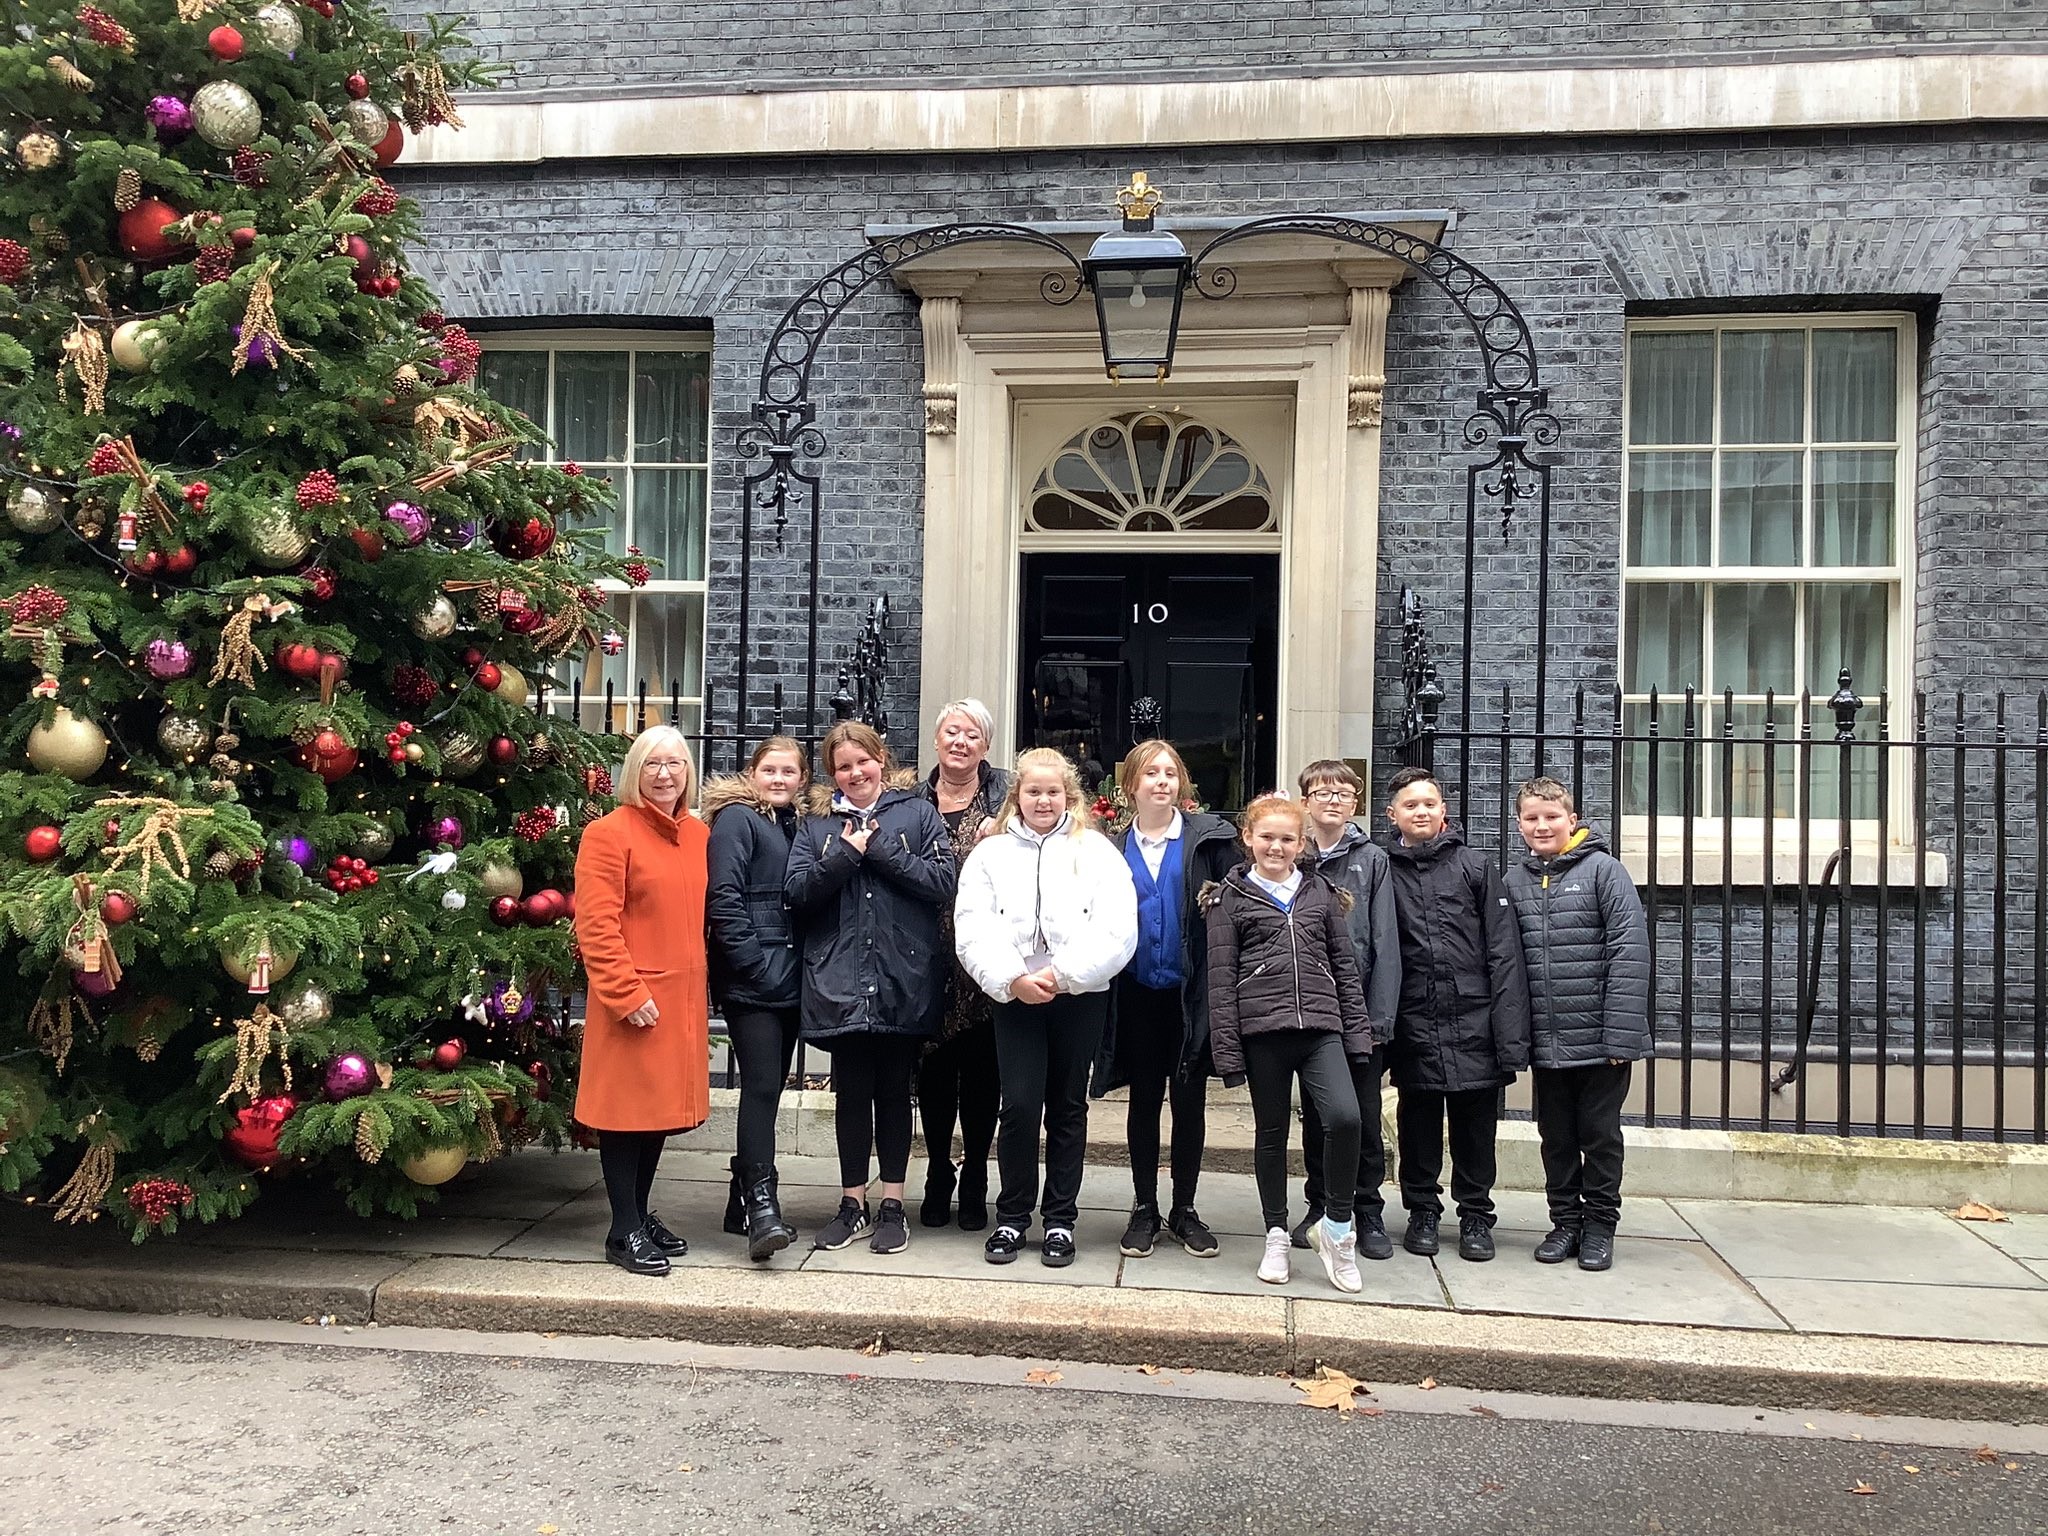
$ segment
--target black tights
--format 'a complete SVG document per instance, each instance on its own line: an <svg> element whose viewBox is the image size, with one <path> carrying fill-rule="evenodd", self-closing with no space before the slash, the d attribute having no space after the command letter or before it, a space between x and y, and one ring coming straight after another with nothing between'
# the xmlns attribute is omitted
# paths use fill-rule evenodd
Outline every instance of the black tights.
<svg viewBox="0 0 2048 1536"><path fill-rule="evenodd" d="M994 1027L983 1022L926 1051L919 1068L918 1091L927 1155L932 1168L949 1167L956 1119L963 1150L960 1184L969 1193L986 1190L988 1157L997 1126L1000 1104L1000 1078Z"/></svg>
<svg viewBox="0 0 2048 1536"><path fill-rule="evenodd" d="M741 1078L736 1150L741 1169L774 1165L776 1116L798 1042L799 1010L736 1008L727 1013L728 1034Z"/></svg>
<svg viewBox="0 0 2048 1536"><path fill-rule="evenodd" d="M836 1104L835 1127L843 1189L862 1187L868 1182L870 1146L874 1149L882 1184L899 1185L905 1181L913 1132L911 1089L914 1068L924 1042L916 1037L860 1031L834 1038L830 1043Z"/></svg>
<svg viewBox="0 0 2048 1536"><path fill-rule="evenodd" d="M622 1241L643 1226L648 1214L648 1202L655 1173L668 1132L599 1132L600 1163L611 1211L611 1223L607 1241Z"/></svg>

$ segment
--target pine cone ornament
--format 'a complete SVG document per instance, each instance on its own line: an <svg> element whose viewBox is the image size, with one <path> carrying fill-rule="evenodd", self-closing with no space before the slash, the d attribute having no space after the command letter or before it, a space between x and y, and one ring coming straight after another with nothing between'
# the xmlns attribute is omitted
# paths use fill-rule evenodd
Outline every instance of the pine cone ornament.
<svg viewBox="0 0 2048 1536"><path fill-rule="evenodd" d="M113 202L116 209L124 213L133 210L140 202L143 184L139 171L132 167L123 167L117 174Z"/></svg>
<svg viewBox="0 0 2048 1536"><path fill-rule="evenodd" d="M205 860L204 871L208 877L216 879L227 879L233 874L237 862L232 855L224 851L215 851Z"/></svg>

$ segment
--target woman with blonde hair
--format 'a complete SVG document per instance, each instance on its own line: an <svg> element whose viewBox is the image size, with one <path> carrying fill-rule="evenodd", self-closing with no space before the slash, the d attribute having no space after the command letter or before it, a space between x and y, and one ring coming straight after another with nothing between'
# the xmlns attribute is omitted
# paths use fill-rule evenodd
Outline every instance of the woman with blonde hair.
<svg viewBox="0 0 2048 1536"><path fill-rule="evenodd" d="M818 786L791 850L783 889L803 940L801 1035L832 1052L842 1196L839 1210L814 1241L818 1249L837 1250L872 1232L871 1250L892 1255L909 1246L903 1195L912 1136L911 1080L923 1043L938 1031L950 959L941 938L941 912L953 899L958 876L939 811L907 785L892 784L889 750L872 727L844 720L828 731L820 751L834 787ZM872 1220L866 1198L872 1147L879 1165L883 1199Z"/></svg>
<svg viewBox="0 0 2048 1536"><path fill-rule="evenodd" d="M626 755L618 787L620 806L583 829L576 865L576 932L588 981L575 1118L598 1134L600 1161L611 1212L604 1256L633 1274L662 1275L689 1247L647 1205L666 1136L697 1127L709 1116L708 1013L705 939L706 827L690 813L696 775L687 739L671 726L643 730Z"/></svg>
<svg viewBox="0 0 2048 1536"><path fill-rule="evenodd" d="M1002 1084L997 1225L984 1247L989 1263L1013 1263L1028 1233L1039 1192L1038 1132L1046 1132L1042 1261L1051 1268L1069 1266L1075 1257L1074 1231L1086 1148L1088 1075L1106 1023L1109 986L1131 957L1137 941L1136 896L1129 872L1114 845L1092 828L1076 769L1061 753L1043 747L1022 753L994 832L978 844L963 868L954 913L957 953L963 967L994 1004L994 1031Z"/></svg>

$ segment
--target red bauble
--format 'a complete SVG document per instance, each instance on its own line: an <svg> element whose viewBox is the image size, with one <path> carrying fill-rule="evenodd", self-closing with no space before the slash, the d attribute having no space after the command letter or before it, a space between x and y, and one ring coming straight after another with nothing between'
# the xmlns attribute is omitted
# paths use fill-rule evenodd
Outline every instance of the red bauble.
<svg viewBox="0 0 2048 1536"><path fill-rule="evenodd" d="M124 562L126 568L134 574L147 578L153 578L163 573L168 560L162 551L152 549L141 552Z"/></svg>
<svg viewBox="0 0 2048 1536"><path fill-rule="evenodd" d="M502 669L496 664L491 662L483 662L475 666L474 679L478 686L486 691L495 691L500 685L503 679Z"/></svg>
<svg viewBox="0 0 2048 1536"><path fill-rule="evenodd" d="M316 646L303 642L287 642L279 645L274 653L274 659L279 669L288 676L300 681L309 681L319 677L323 654Z"/></svg>
<svg viewBox="0 0 2048 1536"><path fill-rule="evenodd" d="M299 573L309 584L309 596L316 601L323 602L333 599L337 589L337 581L333 571L323 566L314 565L305 569Z"/></svg>
<svg viewBox="0 0 2048 1536"><path fill-rule="evenodd" d="M394 116L391 120L387 133L374 148L373 153L377 165L381 168L390 166L398 160L405 147L405 133L399 120Z"/></svg>
<svg viewBox="0 0 2048 1536"><path fill-rule="evenodd" d="M543 889L525 898L521 904L521 917L528 926L541 927L551 925L561 914L562 897L559 892L549 889Z"/></svg>
<svg viewBox="0 0 2048 1536"><path fill-rule="evenodd" d="M207 41L209 49L221 60L232 62L240 59L244 51L244 40L241 33L232 26L222 25L212 30L208 35Z"/></svg>
<svg viewBox="0 0 2048 1536"><path fill-rule="evenodd" d="M161 199L145 198L119 217L117 228L118 242L125 254L139 262L158 263L173 259L184 247L185 242L166 234L166 230L183 216Z"/></svg>
<svg viewBox="0 0 2048 1536"><path fill-rule="evenodd" d="M353 72L345 79L345 88L350 98L359 100L367 98L370 92L370 83L365 75L360 72Z"/></svg>
<svg viewBox="0 0 2048 1536"><path fill-rule="evenodd" d="M528 608L520 610L500 613L506 630L516 634L529 634L538 630L545 621L545 617L537 608Z"/></svg>
<svg viewBox="0 0 2048 1536"><path fill-rule="evenodd" d="M545 1061L536 1060L527 1065L526 1070L533 1083L533 1090L536 1100L544 1103L550 1101L552 1088L552 1071Z"/></svg>
<svg viewBox="0 0 2048 1536"><path fill-rule="evenodd" d="M514 560L534 559L546 553L555 542L556 530L551 522L536 516L518 522L497 524L493 530L493 541L502 553Z"/></svg>
<svg viewBox="0 0 2048 1536"><path fill-rule="evenodd" d="M324 730L299 750L297 761L331 785L352 771L358 762L358 754L338 733L331 730Z"/></svg>
<svg viewBox="0 0 2048 1536"><path fill-rule="evenodd" d="M449 1039L436 1046L432 1054L432 1061L435 1067L443 1071L452 1070L462 1062L465 1052L464 1042L459 1039Z"/></svg>
<svg viewBox="0 0 2048 1536"><path fill-rule="evenodd" d="M385 541L377 531L367 528L358 528L350 531L348 536L365 563L375 564L382 559L385 549Z"/></svg>
<svg viewBox="0 0 2048 1536"><path fill-rule="evenodd" d="M196 568L198 561L197 552L188 545L182 545L166 555L164 565L166 573L178 577L190 575Z"/></svg>
<svg viewBox="0 0 2048 1536"><path fill-rule="evenodd" d="M491 738L487 746L487 755L491 763L500 766L508 766L518 761L520 754L519 745L514 739L502 736Z"/></svg>
<svg viewBox="0 0 2048 1536"><path fill-rule="evenodd" d="M285 1094L257 1100L237 1112L235 1123L223 1136L223 1147L232 1158L253 1169L267 1169L277 1161L279 1138L286 1123L298 1106L295 1096Z"/></svg>
<svg viewBox="0 0 2048 1536"><path fill-rule="evenodd" d="M242 226L231 231L230 238L235 250L246 250L252 247L259 233L254 227Z"/></svg>
<svg viewBox="0 0 2048 1536"><path fill-rule="evenodd" d="M25 855L34 863L45 863L55 858L61 850L62 830L54 825L42 825L30 829L24 837Z"/></svg>
<svg viewBox="0 0 2048 1536"><path fill-rule="evenodd" d="M110 926L121 926L133 920L138 912L134 898L125 892L116 890L107 893L101 900L99 909L102 919Z"/></svg>
<svg viewBox="0 0 2048 1536"><path fill-rule="evenodd" d="M520 922L522 914L520 899L509 895L495 897L490 904L489 911L492 921L502 927L514 926Z"/></svg>

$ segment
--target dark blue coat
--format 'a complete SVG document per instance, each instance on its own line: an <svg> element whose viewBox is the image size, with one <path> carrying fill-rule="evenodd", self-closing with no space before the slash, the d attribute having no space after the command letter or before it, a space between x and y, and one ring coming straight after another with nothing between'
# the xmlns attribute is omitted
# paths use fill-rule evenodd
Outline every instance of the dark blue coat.
<svg viewBox="0 0 2048 1536"><path fill-rule="evenodd" d="M1533 1065L1546 1069L1586 1067L1650 1056L1652 1044L1648 1020L1651 977L1645 914L1633 882L1596 832L1583 828L1579 841L1548 861L1531 853L1509 866L1503 879L1517 915L1528 974L1531 1003Z"/></svg>
<svg viewBox="0 0 2048 1536"><path fill-rule="evenodd" d="M790 1009L800 1004L801 982L796 943L784 893L787 865L798 818L793 814L778 816L744 776L709 780L703 793L702 814L712 827L707 849L706 909L710 992L723 1009Z"/></svg>

